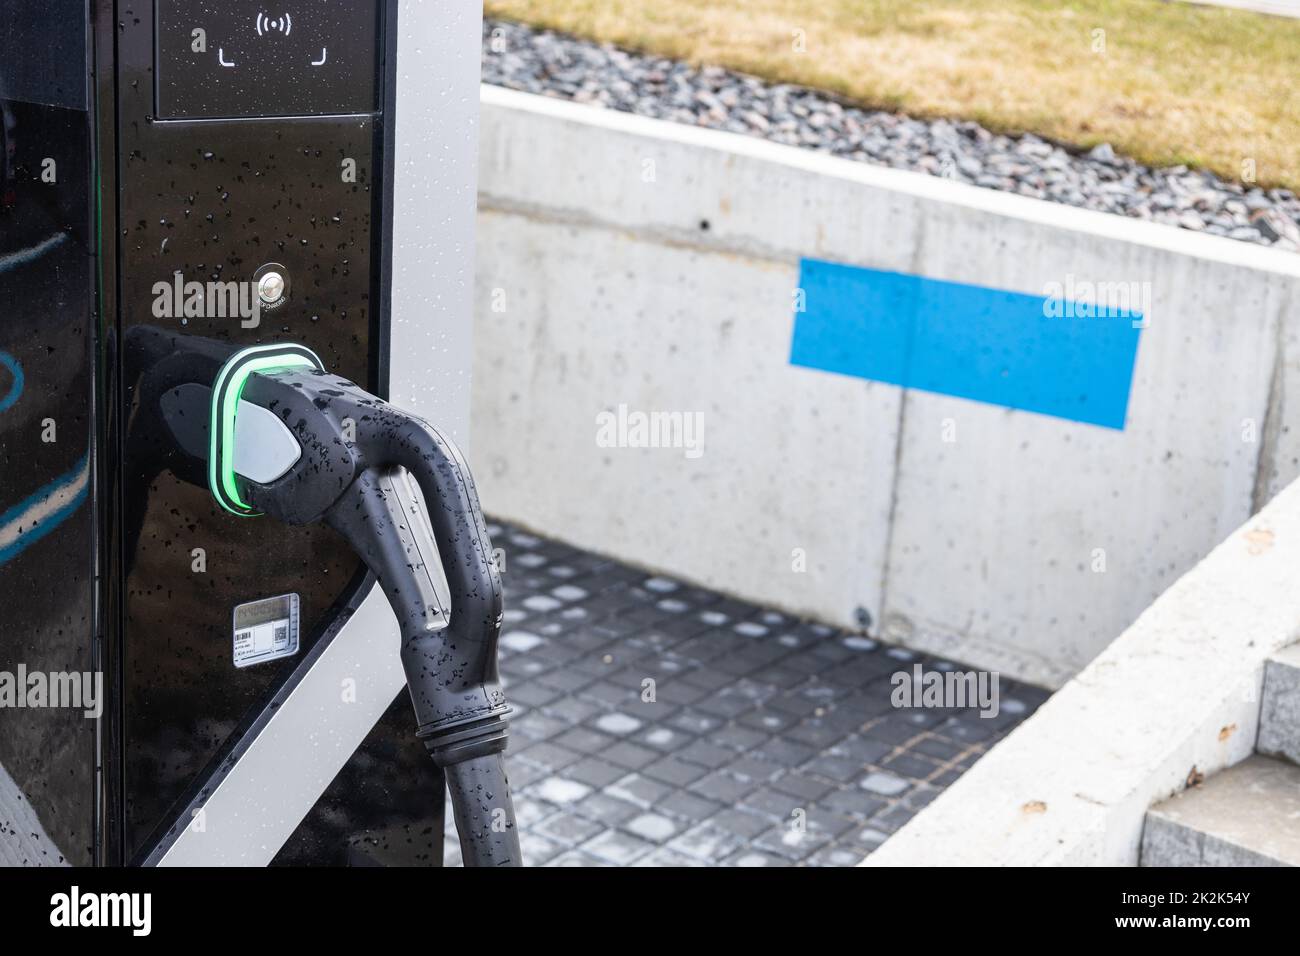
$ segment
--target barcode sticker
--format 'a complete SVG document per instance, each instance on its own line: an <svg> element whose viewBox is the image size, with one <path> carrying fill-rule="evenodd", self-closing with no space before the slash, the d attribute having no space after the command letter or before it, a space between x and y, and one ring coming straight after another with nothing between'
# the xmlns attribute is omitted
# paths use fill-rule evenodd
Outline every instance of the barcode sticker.
<svg viewBox="0 0 1300 956"><path fill-rule="evenodd" d="M296 654L299 648L299 594L291 593L240 605L235 608L233 616L233 664L239 668L275 660Z"/></svg>

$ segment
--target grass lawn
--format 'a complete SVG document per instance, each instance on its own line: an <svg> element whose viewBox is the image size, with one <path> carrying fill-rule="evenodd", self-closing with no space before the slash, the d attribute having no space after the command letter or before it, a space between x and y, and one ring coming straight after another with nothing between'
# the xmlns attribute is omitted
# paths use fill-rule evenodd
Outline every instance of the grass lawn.
<svg viewBox="0 0 1300 956"><path fill-rule="evenodd" d="M489 15L522 21L657 54L729 67L766 78L824 88L867 106L901 110L917 115L972 119L1000 132L1026 131L1086 148L1107 141L1119 151L1156 166L1187 164L1211 169L1227 179L1300 189L1300 20L1158 0L647 0L485 0Z"/></svg>

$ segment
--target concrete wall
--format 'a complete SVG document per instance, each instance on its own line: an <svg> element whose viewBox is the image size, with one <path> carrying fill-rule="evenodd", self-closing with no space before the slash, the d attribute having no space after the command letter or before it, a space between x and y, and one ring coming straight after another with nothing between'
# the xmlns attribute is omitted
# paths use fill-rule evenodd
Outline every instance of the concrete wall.
<svg viewBox="0 0 1300 956"><path fill-rule="evenodd" d="M1082 668L1167 587L1300 471L1300 430L1286 427L1287 396L1300 394L1300 256L837 159L761 141L485 87L483 91L472 460L486 509L576 544L791 611L850 626L869 614L873 630L894 641L1055 687ZM798 367L789 364L799 258L812 257L1037 295L1070 279L1149 283L1150 303L1134 373L1127 426L1120 431ZM700 413L704 454L689 458L681 449L600 447L596 416L624 404L631 410Z"/></svg>

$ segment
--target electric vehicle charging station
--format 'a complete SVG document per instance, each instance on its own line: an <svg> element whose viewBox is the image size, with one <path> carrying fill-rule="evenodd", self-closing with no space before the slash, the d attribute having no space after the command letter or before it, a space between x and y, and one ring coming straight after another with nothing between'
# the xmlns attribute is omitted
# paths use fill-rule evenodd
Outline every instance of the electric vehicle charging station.
<svg viewBox="0 0 1300 956"><path fill-rule="evenodd" d="M5 120L5 206L0 212L0 360L0 591L7 609L0 630L1 668L104 675L101 718L53 708L0 711L0 784L28 804L58 863L267 864L294 844L293 862L339 862L341 847L303 836L342 781L401 767L382 799L416 806L409 829L427 835L411 860L364 852L359 862L440 862L445 768L467 863L517 865L520 856L501 759L508 711L494 667L501 592L469 473L453 442L467 439L480 15L477 3L380 0L287 0L274 8L250 0L22 1L0 33L0 98Z"/></svg>

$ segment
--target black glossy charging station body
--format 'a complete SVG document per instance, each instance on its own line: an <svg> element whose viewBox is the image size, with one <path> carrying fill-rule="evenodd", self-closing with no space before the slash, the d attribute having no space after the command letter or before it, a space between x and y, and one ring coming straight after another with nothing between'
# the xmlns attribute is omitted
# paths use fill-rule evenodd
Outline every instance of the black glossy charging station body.
<svg viewBox="0 0 1300 956"><path fill-rule="evenodd" d="M286 0L273 8L246 0L160 0L131 7L119 2L116 81L119 316L123 363L121 398L122 589L120 615L121 859L144 857L196 798L219 762L238 755L243 735L288 689L322 637L342 619L364 576L364 568L345 541L323 525L293 528L223 511L203 488L180 478L168 467L176 450L141 411L134 339L150 328L204 337L240 346L292 340L310 346L330 370L384 395L391 198L392 31L396 5L375 0ZM266 302L257 283L269 271L283 277L283 298ZM220 308L211 290L240 282L238 308Z"/></svg>

